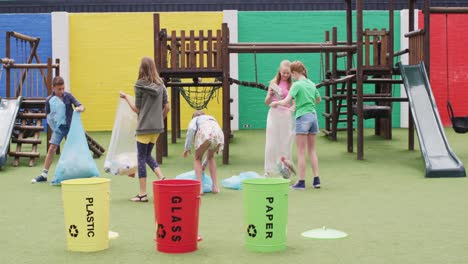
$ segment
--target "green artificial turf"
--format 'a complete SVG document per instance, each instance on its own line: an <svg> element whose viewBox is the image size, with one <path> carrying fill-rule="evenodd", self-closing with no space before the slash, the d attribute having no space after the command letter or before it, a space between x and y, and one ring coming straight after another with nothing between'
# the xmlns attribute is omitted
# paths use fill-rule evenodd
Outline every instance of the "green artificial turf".
<svg viewBox="0 0 468 264"><path fill-rule="evenodd" d="M88 253L70 252L66 250L65 230L61 194L61 188L47 184L30 184L30 180L41 172L45 151L45 143L41 147L41 157L34 167L28 167L26 158L19 167L5 166L0 172L0 263L10 264L33 263L165 263L292 263L376 263L468 263L468 205L468 178L424 178L424 168L419 149L407 151L407 129L394 129L394 140L387 141L373 135L371 130L366 130L365 143L365 160L357 161L355 153L346 153L345 134L340 134L337 142L330 141L323 136L319 136L317 142L322 190L289 191L289 201L287 250L273 253L257 253L247 251L244 245L242 191L221 188L221 194L207 194L202 197L199 231L203 238L196 252L184 254L167 254L156 251L153 202L145 203L133 203L127 200L138 192L137 180L122 176L113 176L103 173L104 156L95 160L103 177L111 178L110 230L119 232L120 238L110 241L110 248L104 251ZM221 165L221 156L217 156L219 180L248 171L262 173L264 152L264 131L238 131L235 135L230 146L230 165ZM169 179L192 169L192 158L182 159L183 137L177 144L169 144L169 155L160 167ZM349 233L347 238L333 240L317 240L300 237L302 232L324 226ZM468 135L456 134L447 128L446 132L453 150L464 163L468 165ZM110 137L110 132L90 133L98 142L107 147ZM150 181L148 187L151 201L152 195ZM51 172L57 163L57 156Z"/></svg>

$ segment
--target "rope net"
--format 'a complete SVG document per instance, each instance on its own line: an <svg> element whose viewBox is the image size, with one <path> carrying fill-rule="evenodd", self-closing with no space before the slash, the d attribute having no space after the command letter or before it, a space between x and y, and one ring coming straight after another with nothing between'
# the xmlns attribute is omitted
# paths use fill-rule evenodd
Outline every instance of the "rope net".
<svg viewBox="0 0 468 264"><path fill-rule="evenodd" d="M221 83L218 85L208 85L204 86L201 82L199 86L187 86L177 85L178 90L182 96L191 107L197 110L201 110L207 107L208 103L215 98L219 99L219 89L222 88ZM240 81L229 77L229 83L250 87L256 88L267 91L268 87L261 83L253 82ZM182 81L178 78L173 78L171 82L175 83L179 83ZM223 78L215 78L215 81L221 82ZM199 82L194 80L194 84Z"/></svg>
<svg viewBox="0 0 468 264"><path fill-rule="evenodd" d="M217 92L221 86L204 86L202 87L178 87L179 92L189 105L193 108L197 110L201 110L207 107L208 103L213 99L219 97Z"/></svg>

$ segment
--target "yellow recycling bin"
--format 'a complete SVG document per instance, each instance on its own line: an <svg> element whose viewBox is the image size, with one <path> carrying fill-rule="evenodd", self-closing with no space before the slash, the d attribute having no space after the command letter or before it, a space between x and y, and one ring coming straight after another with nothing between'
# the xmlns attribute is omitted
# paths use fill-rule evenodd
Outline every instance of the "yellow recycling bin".
<svg viewBox="0 0 468 264"><path fill-rule="evenodd" d="M109 248L109 201L110 179L102 178L81 178L77 179L67 180L62 182L62 193L65 221L65 226L67 245L67 249L70 251L90 252L103 250Z"/></svg>

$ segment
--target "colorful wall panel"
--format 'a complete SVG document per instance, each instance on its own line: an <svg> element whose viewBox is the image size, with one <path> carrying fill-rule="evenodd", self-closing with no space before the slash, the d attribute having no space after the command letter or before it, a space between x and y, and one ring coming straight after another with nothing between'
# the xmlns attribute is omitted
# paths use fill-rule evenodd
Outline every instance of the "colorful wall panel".
<svg viewBox="0 0 468 264"><path fill-rule="evenodd" d="M73 87L72 92L87 108L87 113L83 117L86 130L108 130L112 128L118 97L118 91L123 90L133 95L133 85L136 79L139 63L142 56L153 56L153 13L77 13L69 15L70 82L68 86ZM345 11L323 11L321 12L238 12L238 29L237 33L239 42L323 42L324 30L331 30L332 26L337 26L340 41L345 39ZM279 62L283 59L304 61L309 70L309 77L317 83L323 78L320 54L232 54L231 58L238 57L239 79L267 83L275 75ZM265 91L253 88L232 86L233 91L238 91L238 103L239 113L232 111L239 121L239 129L261 129L265 127L268 107L264 105ZM161 27L169 30L213 30L220 29L223 18L223 12L182 12L178 13L161 13ZM17 15L0 15L0 21L5 28L10 24L15 27L25 28L24 33L34 35L40 31L41 43L40 47L41 61L51 56L51 37L50 14L40 14L36 15L21 14ZM364 27L369 28L388 28L388 11L365 11L364 16ZM207 113L213 115L221 122L222 118L221 93L208 106ZM193 111L183 99L181 99L181 126L185 128ZM394 49L399 51L400 19L400 12L395 12L395 40ZM397 102L394 106L394 126L398 128L400 107ZM395 86L393 92L394 96L399 96L400 90ZM364 123L368 127L373 127L373 120L369 120ZM341 68L346 64L344 57L339 63ZM0 44L0 52L4 52L4 42ZM321 104L318 111L323 112L325 104ZM320 122L322 126L324 122L321 116ZM36 23L24 23L32 20ZM33 29L40 26L41 30ZM371 91L371 86L365 89Z"/></svg>
<svg viewBox="0 0 468 264"><path fill-rule="evenodd" d="M464 14L431 14L430 51L430 79L432 89L443 124L447 126L451 126L446 106L448 100L450 100L456 116L468 116L468 56L466 52L466 43L468 43L468 36L465 31L468 27L468 15ZM424 18L421 12L419 18L420 28L424 28Z"/></svg>
<svg viewBox="0 0 468 264"><path fill-rule="evenodd" d="M132 88L137 76L139 62L142 56L152 56L153 52L152 47L152 17L150 13L137 14L127 13L114 13L92 14L81 13L77 14L70 14L69 18L70 32L70 81L73 88L73 94L86 106L86 112L83 116L84 129L96 131L112 129L117 104L119 99L118 92L122 90L133 94Z"/></svg>
<svg viewBox="0 0 468 264"><path fill-rule="evenodd" d="M47 59L51 56L51 18L50 14L0 14L0 57L4 59L6 55L5 40L7 31L13 31L34 37L40 38L40 41L37 52L42 63L47 63ZM26 61L30 51L29 44L20 41L12 40L11 43L11 58L15 60L18 63ZM4 71L1 73L0 84L0 96L6 96L5 83L6 75ZM14 82L14 77L12 77L12 82ZM34 59L33 62L37 62Z"/></svg>
<svg viewBox="0 0 468 264"><path fill-rule="evenodd" d="M324 42L324 31L331 30L334 26L338 27L338 40L345 40L346 34L346 16L344 11L324 11L322 12L239 12L238 22L239 26L239 42ZM256 81L266 84L275 76L280 61L284 59L303 61L308 69L310 79L318 84L323 77L323 71L321 74L321 63L320 54L289 54L239 54L239 79L247 81ZM265 129L268 107L264 103L265 91L254 88L239 87L239 129ZM388 28L388 11L365 11L364 16L364 28ZM399 103L393 106L393 126L399 127L400 113ZM395 12L395 36L400 36L399 12ZM393 96L400 96L400 90L396 85L393 90ZM394 49L399 51L399 37L395 37ZM346 63L344 58L339 60L339 67L344 68ZM367 120L364 126L373 127L373 120ZM319 113L324 111L324 102L318 108ZM320 126L324 126L324 119L320 114ZM367 87L368 92L374 89ZM320 89L321 93L324 96L324 90ZM354 17L353 24L357 23Z"/></svg>
<svg viewBox="0 0 468 264"><path fill-rule="evenodd" d="M153 13L99 13L87 14L79 13L70 15L70 80L73 87L73 94L88 108L83 118L85 129L95 131L110 130L113 126L116 107L119 99L118 92L121 90L133 95L133 85L137 78L139 64L142 56L153 56ZM160 13L161 28L167 28L170 33L171 30L190 29L196 30L203 29L220 30L223 17L221 12L202 12L198 13ZM222 116L221 100L213 100L208 106L207 113L214 116L221 122ZM184 129L190 120L193 110L181 99L181 124Z"/></svg>
<svg viewBox="0 0 468 264"><path fill-rule="evenodd" d="M468 55L466 49L466 45L468 42L467 28L468 29L468 14L451 14L447 16L447 25L448 31L447 38L448 46L446 50L448 59L447 78L448 81L447 86L447 99L451 100L456 116L468 116Z"/></svg>

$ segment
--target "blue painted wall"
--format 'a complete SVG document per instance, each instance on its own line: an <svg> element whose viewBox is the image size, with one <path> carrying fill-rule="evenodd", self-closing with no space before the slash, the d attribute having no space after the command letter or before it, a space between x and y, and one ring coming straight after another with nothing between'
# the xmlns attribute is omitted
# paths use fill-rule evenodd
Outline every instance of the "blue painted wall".
<svg viewBox="0 0 468 264"><path fill-rule="evenodd" d="M6 58L6 31L13 31L30 36L40 38L40 42L38 48L38 54L41 62L46 63L48 58L52 56L51 17L51 14L0 14L0 58ZM13 38L11 42L11 57L18 63L23 62L29 54L30 50L29 44L26 45L20 41L16 42ZM0 96L5 96L6 94L5 84L6 80L6 75L4 70L0 80ZM22 55L22 53L27 53L26 55Z"/></svg>

